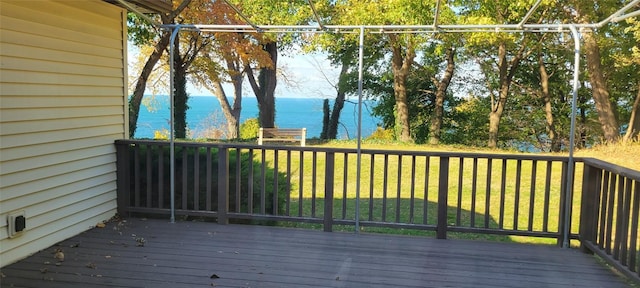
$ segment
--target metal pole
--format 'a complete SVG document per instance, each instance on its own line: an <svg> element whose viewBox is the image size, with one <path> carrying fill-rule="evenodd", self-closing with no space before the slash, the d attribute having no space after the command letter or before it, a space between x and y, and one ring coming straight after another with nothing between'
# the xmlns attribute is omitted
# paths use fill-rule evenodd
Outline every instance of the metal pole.
<svg viewBox="0 0 640 288"><path fill-rule="evenodd" d="M363 25L360 28L359 49L359 53L358 80L358 117L357 140L357 155L356 188L355 218L355 234L359 233L360 227L359 223L360 213L360 197L361 159L362 117L362 110L363 88L363 67L364 45L364 34L365 30Z"/></svg>
<svg viewBox="0 0 640 288"><path fill-rule="evenodd" d="M574 158L575 134L577 107L577 98L579 82L580 48L580 35L575 25L569 25L570 30L574 41L574 64L573 87L572 103L571 126L570 133L569 154L567 174L567 181L565 197L565 207L563 239L563 248L569 248L569 238L571 219L572 196L573 192L574 172Z"/></svg>
<svg viewBox="0 0 640 288"><path fill-rule="evenodd" d="M532 15L539 6L541 4L542 0L538 0L530 9L527 13L519 23L518 25L521 29L523 26Z"/></svg>
<svg viewBox="0 0 640 288"><path fill-rule="evenodd" d="M170 142L170 216L170 222L175 224L175 153L174 124L174 53L175 47L174 43L177 36L181 27L180 25L176 25L173 29L170 39L170 50L169 54L170 64L170 71L169 75L170 79L170 87L169 85L170 93L170 134L169 138Z"/></svg>

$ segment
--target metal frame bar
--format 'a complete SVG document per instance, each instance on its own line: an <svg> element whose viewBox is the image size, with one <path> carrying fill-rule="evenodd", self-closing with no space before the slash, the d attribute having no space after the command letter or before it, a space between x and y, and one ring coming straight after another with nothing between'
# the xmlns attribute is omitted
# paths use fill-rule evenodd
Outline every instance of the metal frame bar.
<svg viewBox="0 0 640 288"><path fill-rule="evenodd" d="M632 17L636 15L640 12L640 10L630 13L634 15L624 17L624 13L632 8L637 5L640 5L640 0L633 0L622 8L615 12L610 15L610 16L598 23L598 27L601 27L609 23L613 22L617 22L627 18ZM621 18L616 21L612 21L617 18Z"/></svg>
<svg viewBox="0 0 640 288"><path fill-rule="evenodd" d="M430 33L453 32L492 32L490 33L505 32L515 33L524 32L570 32L569 26L571 25L579 29L584 28L600 28L599 24L522 24L524 25L514 24L452 25L446 24L435 27L432 25L329 25L323 25L324 30L318 31L318 26L314 25L270 25L254 26L250 25L210 24L196 24L188 25L180 24L183 30L210 32L265 32L284 33L307 32L324 32L326 29L336 33L356 33L362 28L369 30L368 33ZM164 24L160 28L171 29L179 24Z"/></svg>
<svg viewBox="0 0 640 288"><path fill-rule="evenodd" d="M565 197L565 214L564 220L563 239L562 248L570 248L570 229L572 210L571 212L573 194L574 170L575 162L574 157L575 137L577 106L577 97L579 86L580 48L581 50L580 34L575 26L569 26L574 43L574 59L572 91L572 107L570 134L569 152L567 176L568 177L567 181Z"/></svg>
<svg viewBox="0 0 640 288"><path fill-rule="evenodd" d="M171 122L170 144L171 186L171 223L175 222L174 187L174 167L175 163L174 146L173 92L174 80L173 54L175 38L180 31L219 32L293 33L297 32L306 33L321 33L329 31L337 33L360 33L358 97L359 96L357 157L358 165L356 189L356 234L359 229L359 195L360 189L361 131L362 80L364 35L367 30L371 33L438 33L442 32L453 33L473 32L496 33L571 33L574 40L574 72L572 98L572 109L568 167L569 182L566 186L565 212L563 238L563 247L569 248L569 226L571 214L570 208L573 195L573 189L574 151L576 110L580 57L580 36L579 29L586 28L596 29L612 22L616 22L640 15L640 10L625 14L629 10L640 3L640 0L634 0L599 23L581 24L526 24L526 22L533 14L541 4L541 0L536 2L518 24L474 25L438 25L441 0L436 3L433 25L323 25L311 0L307 0L318 22L318 26L310 25L257 25L253 23L234 5L227 0L222 0L244 19L249 25L223 25L197 24L185 25L181 24L159 25L160 28L172 31L170 46L170 74Z"/></svg>
<svg viewBox="0 0 640 288"><path fill-rule="evenodd" d="M537 9L541 3L542 1L543 0L538 0L530 9L518 25L519 27L523 27L523 26L533 14Z"/></svg>
<svg viewBox="0 0 640 288"><path fill-rule="evenodd" d="M439 18L440 14L440 10L441 0L437 0L434 14L434 18L433 27L434 29L438 27Z"/></svg>
<svg viewBox="0 0 640 288"><path fill-rule="evenodd" d="M175 224L175 137L174 132L175 128L174 97L174 69L174 60L175 40L177 36L181 29L181 25L177 25L172 31L170 39L170 49L169 53L170 69L170 116L170 134L170 182L170 222Z"/></svg>
<svg viewBox="0 0 640 288"><path fill-rule="evenodd" d="M242 13L240 9L239 9L234 5L227 0L223 0L226 4L232 8L244 21L257 31L259 31L262 29L251 21L250 21L248 17ZM232 26L234 25L229 25Z"/></svg>
<svg viewBox="0 0 640 288"><path fill-rule="evenodd" d="M308 3L313 13L316 20L318 21L318 25L320 29L325 29L324 25L318 14L312 1L313 0L307 0Z"/></svg>
<svg viewBox="0 0 640 288"><path fill-rule="evenodd" d="M162 24L155 21L146 15L128 2L123 0L116 0L117 2L125 7L130 11L136 14L147 21L152 25L157 28L161 26Z"/></svg>

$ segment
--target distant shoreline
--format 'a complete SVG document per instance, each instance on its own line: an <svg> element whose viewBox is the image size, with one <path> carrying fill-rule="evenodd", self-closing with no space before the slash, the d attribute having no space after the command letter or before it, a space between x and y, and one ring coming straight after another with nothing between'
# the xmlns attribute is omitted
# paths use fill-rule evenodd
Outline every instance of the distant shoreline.
<svg viewBox="0 0 640 288"><path fill-rule="evenodd" d="M308 138L319 138L322 128L323 110L323 101L328 98L311 97L277 97L276 102L276 127L307 128ZM140 111L135 138L153 138L155 131L168 130L170 126L169 119L169 95L164 95L146 96ZM190 108L187 112L187 122L189 130L197 134L212 127L220 127L226 125L219 102L215 96L200 95L189 97L188 104ZM338 139L352 139L356 136L357 128L357 104L353 103L354 99L350 99L345 105L341 114L341 123L338 133ZM376 130L380 120L370 114L371 108L376 102L371 100L364 100L362 112L362 134L364 138ZM257 101L255 97L242 97L241 123L250 118L258 118L258 113ZM330 105L333 105L334 99L330 99ZM149 106L153 107L150 112Z"/></svg>

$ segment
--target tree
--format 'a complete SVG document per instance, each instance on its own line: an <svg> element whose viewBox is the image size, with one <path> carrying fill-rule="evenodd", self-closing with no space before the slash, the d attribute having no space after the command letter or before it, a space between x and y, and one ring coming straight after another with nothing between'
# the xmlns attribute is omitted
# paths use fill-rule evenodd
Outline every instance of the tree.
<svg viewBox="0 0 640 288"><path fill-rule="evenodd" d="M432 116L429 134L429 143L434 145L440 143L442 125L444 114L444 103L448 88L454 75L455 66L455 62L454 58L455 50L453 47L448 47L445 52L446 68L441 80L437 80L434 76L433 80L437 88L435 95L435 104L434 111Z"/></svg>
<svg viewBox="0 0 640 288"><path fill-rule="evenodd" d="M489 113L489 129L487 146L495 149L498 145L498 137L501 119L506 107L513 78L522 60L532 53L528 46L530 42L530 35L526 34L517 35L504 33L473 33L467 37L467 51L472 55L482 55L478 59L479 64L488 80L487 84L490 92L489 97L491 109ZM461 2L465 7L463 13L468 23L481 24L499 24L518 23L531 7L527 1L495 1L488 5L482 1L471 0ZM492 76L496 72L498 77ZM493 52L498 51L496 56Z"/></svg>
<svg viewBox="0 0 640 288"><path fill-rule="evenodd" d="M144 45L150 45L151 42L155 41L154 48L135 82L135 88L129 100L129 137L133 137L135 134L140 107L149 77L153 69L160 59L166 48L169 44L170 38L170 31L163 31L155 40L150 36L155 35L159 32L142 18L138 17L132 13L128 13L128 25L129 32L128 37L134 44L139 46ZM179 5L175 6L174 10L168 13L159 15L162 24L173 24L176 17L190 4L191 0L183 0Z"/></svg>
<svg viewBox="0 0 640 288"><path fill-rule="evenodd" d="M630 110L628 123L625 134L623 138L624 141L630 141L636 138L640 133L640 75L636 72L640 71L640 19L629 18L625 23L627 25L621 29L626 37L621 39L628 40L620 45L628 48L626 49L620 49L617 55L615 65L619 68L614 70L621 73L623 77L616 77L616 79L622 78L622 80L627 79L627 81L616 81L616 83L635 83L635 100L626 102L628 103L633 102ZM622 88L623 91L631 92L634 90L631 85L623 85ZM632 99L632 93L628 93L627 99Z"/></svg>
<svg viewBox="0 0 640 288"><path fill-rule="evenodd" d="M174 134L176 138L187 138L187 128L186 113L188 109L188 94L186 90L187 76L190 72L191 65L196 60L203 48L208 46L211 42L211 38L196 31L183 31L178 33L175 39L173 60L174 74ZM184 9L183 12L175 18L180 23L201 22L204 13L201 7L209 2L205 0L195 0L192 5Z"/></svg>
<svg viewBox="0 0 640 288"><path fill-rule="evenodd" d="M383 47L390 56L391 60L391 70L393 74L393 87L395 102L395 118L394 130L397 139L407 142L412 142L412 135L410 130L409 111L406 82L411 72L417 50L426 42L423 35L404 33L384 33L376 36L370 35L366 38L371 38L382 44L377 46ZM338 24L346 23L360 25L382 25L390 23L401 24L421 24L433 22L433 3L427 3L420 1L403 0L399 1L378 1L374 2L357 0L336 3L336 9L340 14L331 19Z"/></svg>
<svg viewBox="0 0 640 288"><path fill-rule="evenodd" d="M268 128L275 127L275 91L277 83L277 63L279 50L286 47L291 44L296 35L289 34L285 35L280 35L272 33L265 33L263 37L257 39L265 53L269 55L270 63L254 63L245 65L244 70L257 100L259 108L259 118L261 127ZM273 24L282 25L287 25L306 24L309 20L311 15L308 1L297 0L289 1L265 0L256 0L249 3L241 1L233 1L254 24L263 25Z"/></svg>
<svg viewBox="0 0 640 288"><path fill-rule="evenodd" d="M590 87L603 134L605 141L614 142L618 141L620 137L618 119L616 113L615 103L611 101L610 95L602 64L602 55L598 39L600 36L591 28L586 28L581 31L584 44L583 47L585 54ZM574 21L578 23L588 23L598 19L597 15L608 11L613 12L617 4L611 1L594 1L597 2L575 0L566 3L573 6L565 7L573 16Z"/></svg>
<svg viewBox="0 0 640 288"><path fill-rule="evenodd" d="M343 108L346 97L346 88L344 87L348 77L347 73L350 66L349 63L343 63L340 71L338 83L336 89L336 96L333 108L331 111L327 111L328 115L326 123L326 128L323 122L323 127L324 135L320 135L322 139L336 139L337 137L338 125L340 121L340 115ZM328 100L326 103L328 104Z"/></svg>
<svg viewBox="0 0 640 288"><path fill-rule="evenodd" d="M213 93L219 101L224 116L227 122L226 139L235 139L239 137L240 129L240 118L242 106L242 93L245 67L253 62L257 65L267 65L271 63L269 56L256 42L263 36L255 33L216 32L210 34L212 43L202 49L201 56L194 61L193 77L199 85L204 87ZM221 1L208 1L199 6L202 20L227 25L239 24L243 22L228 4ZM222 83L231 83L233 88L231 101Z"/></svg>

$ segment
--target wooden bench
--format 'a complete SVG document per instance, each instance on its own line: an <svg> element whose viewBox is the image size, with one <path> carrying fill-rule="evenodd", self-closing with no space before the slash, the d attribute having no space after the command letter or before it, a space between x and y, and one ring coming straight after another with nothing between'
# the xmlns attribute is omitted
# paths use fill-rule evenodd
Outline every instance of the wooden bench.
<svg viewBox="0 0 640 288"><path fill-rule="evenodd" d="M306 139L306 128L260 128L258 138L258 144L263 146L263 142L267 141L288 142L300 142L302 147L306 146L305 145Z"/></svg>

